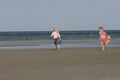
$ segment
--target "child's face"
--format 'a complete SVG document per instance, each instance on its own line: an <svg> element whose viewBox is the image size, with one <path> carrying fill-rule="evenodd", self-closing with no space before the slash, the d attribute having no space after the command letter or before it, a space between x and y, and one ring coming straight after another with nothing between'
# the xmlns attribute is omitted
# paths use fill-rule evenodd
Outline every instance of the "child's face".
<svg viewBox="0 0 120 80"><path fill-rule="evenodd" d="M102 31L104 29L99 29L99 31Z"/></svg>

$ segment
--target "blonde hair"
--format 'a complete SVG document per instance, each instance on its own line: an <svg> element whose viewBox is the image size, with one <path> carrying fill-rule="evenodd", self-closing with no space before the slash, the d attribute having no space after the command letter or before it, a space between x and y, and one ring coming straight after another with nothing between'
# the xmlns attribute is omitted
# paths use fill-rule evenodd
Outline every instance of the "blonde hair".
<svg viewBox="0 0 120 80"><path fill-rule="evenodd" d="M57 32L58 34L59 32L58 28L54 27L56 28L53 28L53 31Z"/></svg>

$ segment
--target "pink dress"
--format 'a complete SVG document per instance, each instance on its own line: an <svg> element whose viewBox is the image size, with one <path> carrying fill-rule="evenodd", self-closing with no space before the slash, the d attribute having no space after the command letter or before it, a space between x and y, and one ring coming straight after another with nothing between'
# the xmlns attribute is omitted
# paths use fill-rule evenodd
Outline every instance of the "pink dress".
<svg viewBox="0 0 120 80"><path fill-rule="evenodd" d="M102 30L99 32L100 36L100 42L106 43L107 39L106 41L106 34L104 30Z"/></svg>

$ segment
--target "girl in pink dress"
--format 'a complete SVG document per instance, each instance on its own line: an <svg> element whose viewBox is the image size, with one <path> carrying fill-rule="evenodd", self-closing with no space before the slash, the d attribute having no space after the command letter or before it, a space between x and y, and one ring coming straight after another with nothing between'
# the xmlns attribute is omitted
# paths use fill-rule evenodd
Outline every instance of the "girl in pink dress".
<svg viewBox="0 0 120 80"><path fill-rule="evenodd" d="M61 37L59 33L59 30L56 28L54 28L52 34L51 32L51 37L53 37L55 46L56 46L56 49L59 50L60 48L59 43L58 45L58 41Z"/></svg>
<svg viewBox="0 0 120 80"><path fill-rule="evenodd" d="M99 29L100 41L103 52L105 50L104 45L108 45L108 43L110 40L110 36L107 36L106 32L104 31L103 27L100 26Z"/></svg>

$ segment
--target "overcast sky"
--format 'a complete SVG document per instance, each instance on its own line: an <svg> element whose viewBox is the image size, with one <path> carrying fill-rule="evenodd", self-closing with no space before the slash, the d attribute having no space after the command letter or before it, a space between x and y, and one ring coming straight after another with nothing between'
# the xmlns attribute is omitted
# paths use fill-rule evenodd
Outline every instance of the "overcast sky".
<svg viewBox="0 0 120 80"><path fill-rule="evenodd" d="M105 29L112 30L120 30L120 0L0 0L0 31L45 31L52 30L52 28L56 26L61 30L97 30L99 25L105 26L104 27Z"/></svg>

